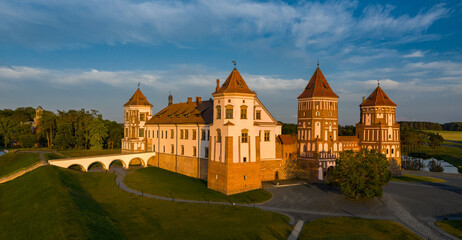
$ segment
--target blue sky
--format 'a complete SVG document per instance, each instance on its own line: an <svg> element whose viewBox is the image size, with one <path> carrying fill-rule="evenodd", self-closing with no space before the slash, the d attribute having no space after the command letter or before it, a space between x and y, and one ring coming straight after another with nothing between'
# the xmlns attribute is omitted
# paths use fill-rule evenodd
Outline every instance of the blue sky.
<svg viewBox="0 0 462 240"><path fill-rule="evenodd" d="M296 122L297 97L303 90L316 67L317 58L323 72L334 91L340 96L339 123L354 124L359 120L359 105L362 97L371 94L380 79L382 88L398 104L397 119L441 122L462 121L462 4L458 1L250 1L217 1L63 0L25 0L20 1L0 1L0 109L42 105L46 110L97 109L108 119L122 121L123 104L131 97L140 81L142 90L154 107L155 112L166 106L168 93L172 92L175 102L186 101L188 96L210 98L217 78L225 80L233 67L231 61L236 60L240 71L250 88L256 91L260 99L278 120L285 122Z"/></svg>

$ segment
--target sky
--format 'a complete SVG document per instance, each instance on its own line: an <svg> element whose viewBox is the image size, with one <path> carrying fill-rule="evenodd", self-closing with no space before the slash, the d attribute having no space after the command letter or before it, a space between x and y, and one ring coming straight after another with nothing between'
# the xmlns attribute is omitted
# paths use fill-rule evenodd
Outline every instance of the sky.
<svg viewBox="0 0 462 240"><path fill-rule="evenodd" d="M331 87L339 97L339 124L356 124L359 119L359 105L363 96L368 96L377 86L377 81L391 99L397 104L397 121L428 121L444 123L462 120L462 3L458 1L348 1L297 1L201 0L197 1L85 0L23 0L19 1L0 1L0 109L42 105L45 110L96 109L107 119L123 122L123 106L136 90L139 81L140 88L151 103L155 113L166 106L169 92L173 94L174 102L186 101L188 97L211 98L216 85L216 79L225 80L234 67L232 61L237 61L237 68L249 86L278 121L296 123L297 98L303 91L316 68L317 61Z"/></svg>

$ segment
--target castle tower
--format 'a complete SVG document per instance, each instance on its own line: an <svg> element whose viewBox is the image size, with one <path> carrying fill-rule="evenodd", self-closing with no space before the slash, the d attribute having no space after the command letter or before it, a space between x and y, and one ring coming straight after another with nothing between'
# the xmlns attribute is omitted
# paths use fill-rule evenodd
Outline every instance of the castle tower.
<svg viewBox="0 0 462 240"><path fill-rule="evenodd" d="M260 161L265 158L275 158L276 154L276 150L275 146L276 136L281 134L281 126L274 119L259 100L255 92L249 89L246 83L235 67L226 80L220 88L218 79L216 90L213 94L213 122L210 128L209 155L208 168L208 187L214 190L227 194L233 194L251 190L261 188L261 176Z"/></svg>
<svg viewBox="0 0 462 240"><path fill-rule="evenodd" d="M338 97L330 87L321 70L318 66L304 90L298 98L298 122L299 162L300 166L309 172L311 180L324 180L329 169L333 169L335 165L335 160L339 155L339 151L342 151L341 146L338 142Z"/></svg>
<svg viewBox="0 0 462 240"><path fill-rule="evenodd" d="M34 120L34 126L37 127L38 127L39 123L39 119L40 120L43 113L43 109L40 104L35 111L36 113Z"/></svg>
<svg viewBox="0 0 462 240"><path fill-rule="evenodd" d="M122 140L122 152L126 153L129 152L142 152L146 151L146 142L147 140L145 124L149 119L152 115L152 109L153 105L149 103L139 88L138 88L133 95L125 105L124 103L124 136Z"/></svg>
<svg viewBox="0 0 462 240"><path fill-rule="evenodd" d="M397 104L392 101L386 94L379 85L371 94L371 95L360 104L360 109L361 115L360 122L356 124L356 134L360 141L360 145L362 148L373 149L386 155L387 159L391 159L394 158L401 166L400 143L400 126L396 121L396 110Z"/></svg>

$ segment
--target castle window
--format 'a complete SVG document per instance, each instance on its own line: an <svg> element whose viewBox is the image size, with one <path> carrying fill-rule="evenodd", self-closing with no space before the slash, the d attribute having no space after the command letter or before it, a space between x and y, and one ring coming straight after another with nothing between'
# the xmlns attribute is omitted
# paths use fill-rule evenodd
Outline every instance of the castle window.
<svg viewBox="0 0 462 240"><path fill-rule="evenodd" d="M320 112L318 110L316 113L316 116L320 116Z"/></svg>
<svg viewBox="0 0 462 240"><path fill-rule="evenodd" d="M187 128L185 131L185 139L188 139L189 132Z"/></svg>
<svg viewBox="0 0 462 240"><path fill-rule="evenodd" d="M244 129L243 131L242 129L241 136L241 142L244 143L248 143L248 130Z"/></svg>
<svg viewBox="0 0 462 240"><path fill-rule="evenodd" d="M144 137L144 128L140 128L139 131L139 137Z"/></svg>
<svg viewBox="0 0 462 240"><path fill-rule="evenodd" d="M393 155L394 153L394 149L392 147L391 152Z"/></svg>
<svg viewBox="0 0 462 240"><path fill-rule="evenodd" d="M128 128L125 128L125 137L128 137Z"/></svg>
<svg viewBox="0 0 462 240"><path fill-rule="evenodd" d="M270 131L265 131L264 134L264 141L266 142L270 141Z"/></svg>
<svg viewBox="0 0 462 240"><path fill-rule="evenodd" d="M221 143L221 130L219 129L217 129L217 141L216 139L217 143Z"/></svg>
<svg viewBox="0 0 462 240"><path fill-rule="evenodd" d="M172 128L170 132L171 132L171 139L175 138L174 137L174 130Z"/></svg>
<svg viewBox="0 0 462 240"><path fill-rule="evenodd" d="M163 140L164 136L164 131L161 131L161 137Z"/></svg>
<svg viewBox="0 0 462 240"><path fill-rule="evenodd" d="M193 129L193 133L192 140L196 140L196 136L197 134L195 129Z"/></svg>
<svg viewBox="0 0 462 240"><path fill-rule="evenodd" d="M184 145L181 145L181 155L184 155Z"/></svg>
<svg viewBox="0 0 462 240"><path fill-rule="evenodd" d="M226 119L233 119L233 107L231 105L227 105L229 106L226 106Z"/></svg>
<svg viewBox="0 0 462 240"><path fill-rule="evenodd" d="M155 143L153 146L153 152L157 151L156 150Z"/></svg>
<svg viewBox="0 0 462 240"><path fill-rule="evenodd" d="M196 156L196 146L193 146L193 156Z"/></svg>
<svg viewBox="0 0 462 240"><path fill-rule="evenodd" d="M159 138L159 130L157 130L157 138Z"/></svg>
<svg viewBox="0 0 462 240"><path fill-rule="evenodd" d="M147 131L148 135L148 138L150 138L150 131Z"/></svg>
<svg viewBox="0 0 462 240"><path fill-rule="evenodd" d="M166 129L165 134L165 138L169 138L167 136L168 131Z"/></svg>
<svg viewBox="0 0 462 240"><path fill-rule="evenodd" d="M329 117L332 117L332 112L329 112Z"/></svg>
<svg viewBox="0 0 462 240"><path fill-rule="evenodd" d="M171 144L171 154L174 154L174 144ZM165 150L164 149L164 151L165 151Z"/></svg>
<svg viewBox="0 0 462 240"><path fill-rule="evenodd" d="M245 164L246 161L246 157L243 157L243 161ZM246 178L244 174L244 176L244 181Z"/></svg>
<svg viewBox="0 0 462 240"><path fill-rule="evenodd" d="M256 119L259 120L261 119L261 110L257 110L256 113Z"/></svg>
<svg viewBox="0 0 462 240"><path fill-rule="evenodd" d="M209 141L210 135L210 130L207 130L207 141Z"/></svg>
<svg viewBox="0 0 462 240"><path fill-rule="evenodd" d="M165 146L163 146L163 151L165 154Z"/></svg>
<svg viewBox="0 0 462 240"><path fill-rule="evenodd" d="M247 106L241 106L240 117L242 119L247 119Z"/></svg>
<svg viewBox="0 0 462 240"><path fill-rule="evenodd" d="M218 106L216 108L216 119L221 119L221 108L222 107Z"/></svg>
<svg viewBox="0 0 462 240"><path fill-rule="evenodd" d="M204 154L204 158L207 158L208 159L209 152L209 148L207 147L205 147Z"/></svg>
<svg viewBox="0 0 462 240"><path fill-rule="evenodd" d="M182 128L180 131L180 139L183 139L184 137L184 131Z"/></svg>
<svg viewBox="0 0 462 240"><path fill-rule="evenodd" d="M140 121L145 121L145 115L146 114L142 113L140 115Z"/></svg>
<svg viewBox="0 0 462 240"><path fill-rule="evenodd" d="M201 140L205 140L206 138L206 132L207 131L203 130L201 132Z"/></svg>
<svg viewBox="0 0 462 240"><path fill-rule="evenodd" d="M129 121L129 112L128 111L126 112L125 121Z"/></svg>

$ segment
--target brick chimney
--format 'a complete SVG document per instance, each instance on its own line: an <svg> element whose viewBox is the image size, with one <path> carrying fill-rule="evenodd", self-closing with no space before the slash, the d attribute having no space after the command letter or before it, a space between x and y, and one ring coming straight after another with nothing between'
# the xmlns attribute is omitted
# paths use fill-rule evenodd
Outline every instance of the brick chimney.
<svg viewBox="0 0 462 240"><path fill-rule="evenodd" d="M188 97L187 103L192 103L192 97Z"/></svg>
<svg viewBox="0 0 462 240"><path fill-rule="evenodd" d="M199 104L202 102L201 97L196 97L196 103Z"/></svg>
<svg viewBox="0 0 462 240"><path fill-rule="evenodd" d="M362 99L362 103L366 102L365 101L365 96L363 96Z"/></svg>
<svg viewBox="0 0 462 240"><path fill-rule="evenodd" d="M216 91L217 93L220 88L219 85L220 80L218 79L216 79L216 85L217 83L216 89Z"/></svg>

